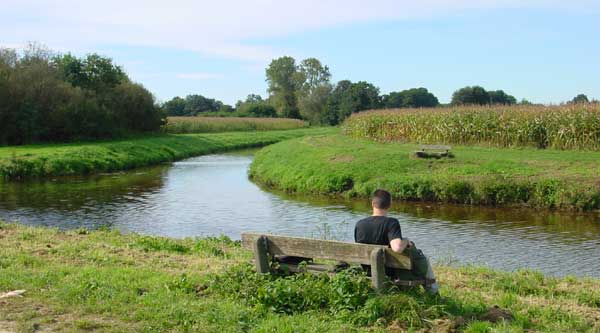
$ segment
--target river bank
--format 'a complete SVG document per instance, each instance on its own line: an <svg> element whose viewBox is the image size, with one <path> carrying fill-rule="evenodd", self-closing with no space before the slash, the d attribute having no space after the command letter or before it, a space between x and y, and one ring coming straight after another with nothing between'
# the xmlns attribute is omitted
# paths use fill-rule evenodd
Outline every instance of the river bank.
<svg viewBox="0 0 600 333"><path fill-rule="evenodd" d="M255 147L260 147L284 140L312 134L332 133L338 130L333 128L305 128L289 130L275 131L238 132L206 134L163 135L125 140L75 143L69 144L48 144L0 147L0 179L21 179L53 176L76 175L123 170L177 160L193 156L217 152Z"/></svg>
<svg viewBox="0 0 600 333"><path fill-rule="evenodd" d="M289 192L336 195L348 197L367 197L378 187L389 189L397 200L441 202L476 205L515 206L585 211L600 210L600 163L600 152L578 151L543 150L532 148L499 148L476 146L453 146L454 158L430 159L415 158L412 153L419 147L414 144L392 143L381 143L336 134L307 137L283 142L267 147L257 153L249 173L253 180Z"/></svg>
<svg viewBox="0 0 600 333"><path fill-rule="evenodd" d="M252 255L229 238L175 239L128 234L105 230L89 231L83 229L65 232L54 229L27 227L0 222L0 293L21 289L26 290L24 297L0 298L0 329L10 332L39 330L120 332L125 331L145 331L268 332L275 330L279 332L383 332L387 331L488 332L495 330L505 332L594 332L600 326L600 281L596 279L550 278L532 271L502 272L479 267L450 268L436 267L443 299L428 297L418 290L377 295L372 293L360 276L341 274L333 278L302 276L275 279L257 278L248 262ZM505 321L497 319L503 316L510 318Z"/></svg>

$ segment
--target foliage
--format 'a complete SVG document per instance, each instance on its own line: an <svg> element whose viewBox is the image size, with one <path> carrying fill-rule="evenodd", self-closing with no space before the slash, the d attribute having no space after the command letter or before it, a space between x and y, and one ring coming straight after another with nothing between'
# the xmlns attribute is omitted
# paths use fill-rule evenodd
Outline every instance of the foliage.
<svg viewBox="0 0 600 333"><path fill-rule="evenodd" d="M588 97L584 94L579 94L573 98L570 102L570 103L574 104L578 104L589 103L589 101Z"/></svg>
<svg viewBox="0 0 600 333"><path fill-rule="evenodd" d="M393 92L382 96L382 105L386 108L412 108L431 107L435 107L439 105L439 102L437 98L425 88L414 88L410 89L397 92Z"/></svg>
<svg viewBox="0 0 600 333"><path fill-rule="evenodd" d="M427 143L486 144L502 147L530 146L540 148L567 149L587 149L596 150L600 149L600 105L592 104L577 104L573 105L547 107L538 106L455 107L440 109L387 110L370 112L352 116L344 124L345 133L357 137L369 138L379 141L393 141Z"/></svg>
<svg viewBox="0 0 600 333"><path fill-rule="evenodd" d="M327 101L327 110L326 121L333 125L341 123L345 119L353 113L379 107L380 105L379 89L368 82L362 81L356 83L346 80L341 80L335 87Z"/></svg>
<svg viewBox="0 0 600 333"><path fill-rule="evenodd" d="M490 96L488 92L484 88L480 86L469 86L460 89L454 92L452 98L451 104L456 105L483 105L490 104Z"/></svg>
<svg viewBox="0 0 600 333"><path fill-rule="evenodd" d="M167 124L164 129L168 133L174 134L189 133L203 133L216 132L239 131L250 131L281 130L294 129L309 126L306 122L297 119L275 118L230 117L169 117ZM269 107L262 104L248 105L248 109L264 107L268 109L266 111L258 110L252 111L248 110L249 115L255 112L263 112L260 116L266 116L266 113L272 111Z"/></svg>
<svg viewBox="0 0 600 333"><path fill-rule="evenodd" d="M268 84L268 91L273 102L278 111L279 115L286 118L301 118L298 107L297 92L300 87L300 78L294 58L285 56L272 60L266 70L266 80Z"/></svg>
<svg viewBox="0 0 600 333"><path fill-rule="evenodd" d="M166 135L117 141L78 143L74 144L33 145L13 147L0 147L0 179L20 179L64 175L72 175L116 171L157 164L163 162L176 160L198 155L230 150L258 147L270 144L287 139L310 134L329 133L330 129L317 128L313 129L303 128L283 131L242 132L186 135Z"/></svg>
<svg viewBox="0 0 600 333"><path fill-rule="evenodd" d="M0 144L20 144L43 141L70 141L82 139L112 138L132 133L157 131L163 123L164 116L159 108L154 105L154 99L150 92L140 85L131 82L120 67L113 64L111 59L94 54L80 59L69 54L56 55L39 45L33 44L20 55L9 49L0 49Z"/></svg>
<svg viewBox="0 0 600 333"><path fill-rule="evenodd" d="M397 200L412 201L443 202L504 206L509 205L584 211L600 210L600 187L596 179L600 169L597 161L600 157L600 152L541 150L533 148L508 149L462 146L451 147L456 158L435 160L415 158L413 154L418 148L417 144L394 143L380 143L338 135L328 135L299 138L264 148L256 154L249 173L253 180L281 190L306 194L318 194L368 198L376 188L387 188Z"/></svg>
<svg viewBox="0 0 600 333"><path fill-rule="evenodd" d="M512 105L517 104L516 98L513 96L507 94L502 90L498 90L496 91L489 91L490 101L491 104L495 105L499 104L504 105Z"/></svg>
<svg viewBox="0 0 600 333"><path fill-rule="evenodd" d="M176 97L166 102L162 106L168 116L194 116L202 113L219 112L233 112L233 107L226 105L220 101L202 96L203 95L193 94L185 97L186 98Z"/></svg>

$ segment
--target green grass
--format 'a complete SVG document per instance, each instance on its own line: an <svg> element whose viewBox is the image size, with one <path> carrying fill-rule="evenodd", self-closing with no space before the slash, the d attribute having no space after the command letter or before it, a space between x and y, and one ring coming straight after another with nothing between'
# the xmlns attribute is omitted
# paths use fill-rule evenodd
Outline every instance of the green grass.
<svg viewBox="0 0 600 333"><path fill-rule="evenodd" d="M250 263L251 253L226 237L182 240L119 233L115 231L96 231L78 230L63 232L52 229L27 227L0 222L0 292L22 289L27 290L23 298L0 299L0 331L151 332L455 332L597 332L600 327L600 279L550 278L533 271L501 272L479 267L448 268L436 267L442 298L429 297L419 289L408 291L393 291L380 295L373 292L364 276L349 271L330 277L326 275L262 276L255 274ZM493 322L487 311L497 305L511 315L512 320Z"/></svg>
<svg viewBox="0 0 600 333"><path fill-rule="evenodd" d="M532 148L508 149L474 146L455 146L452 150L456 158L422 159L413 157L413 152L418 148L415 144L381 143L339 135L321 135L301 138L279 143L265 148L257 153L250 170L250 176L258 182L290 192L367 197L377 188L385 188L391 191L396 199L411 201L436 201L469 204L526 206L590 211L600 209L600 152L541 150Z"/></svg>
<svg viewBox="0 0 600 333"><path fill-rule="evenodd" d="M310 126L307 122L298 119L278 118L231 117L169 117L168 122L163 129L168 133L174 134L189 133L208 133L217 132L246 131L284 130L302 128Z"/></svg>
<svg viewBox="0 0 600 333"><path fill-rule="evenodd" d="M166 135L115 141L17 146L0 147L0 179L17 179L63 175L74 175L123 170L186 158L192 156L236 149L265 146L279 141L315 133L330 133L337 130L330 128L307 128L283 131L238 132L206 134Z"/></svg>

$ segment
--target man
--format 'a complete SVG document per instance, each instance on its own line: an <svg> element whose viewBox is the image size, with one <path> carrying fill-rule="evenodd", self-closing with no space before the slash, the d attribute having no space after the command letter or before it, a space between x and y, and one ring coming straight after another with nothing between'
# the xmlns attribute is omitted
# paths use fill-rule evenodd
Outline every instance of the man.
<svg viewBox="0 0 600 333"><path fill-rule="evenodd" d="M355 238L355 242L359 243L381 245L387 245L395 252L401 253L406 249L415 250L416 254L427 262L423 262L426 266L425 278L429 280L435 280L433 271L429 262L415 246L408 238L403 238L399 222L396 218L386 217L391 206L391 194L387 191L379 189L373 193L372 200L372 204L373 212L372 216L365 218L357 222L354 233ZM426 290L433 294L438 294L438 286L436 282L425 285Z"/></svg>

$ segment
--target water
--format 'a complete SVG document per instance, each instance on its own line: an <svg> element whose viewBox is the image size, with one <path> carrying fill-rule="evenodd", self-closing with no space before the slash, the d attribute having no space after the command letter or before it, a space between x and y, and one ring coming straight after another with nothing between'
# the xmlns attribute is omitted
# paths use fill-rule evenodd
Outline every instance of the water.
<svg viewBox="0 0 600 333"><path fill-rule="evenodd" d="M369 214L369 206L366 200L354 201L334 200L330 198L290 196L262 189L247 179L247 169L252 160L252 150L238 153L201 156L172 164L124 172L83 177L58 178L42 182L12 183L0 184L0 218L30 225L42 225L68 229L81 227L94 228L105 226L129 232L175 237L196 237L225 234L238 240L241 232L254 231L352 241L354 222ZM589 214L581 215L524 210L480 208L431 204L396 204L391 216L399 218L404 235L412 240L435 261L450 264L479 264L510 271L520 268L532 268L551 275L571 275L600 277L600 217Z"/></svg>

